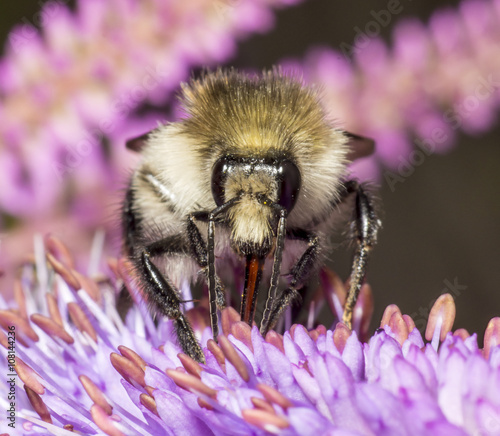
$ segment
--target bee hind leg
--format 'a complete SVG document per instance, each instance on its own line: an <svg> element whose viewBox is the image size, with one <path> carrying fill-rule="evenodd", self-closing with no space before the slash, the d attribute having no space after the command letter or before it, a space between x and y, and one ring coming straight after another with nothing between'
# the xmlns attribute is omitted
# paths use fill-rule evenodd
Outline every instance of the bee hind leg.
<svg viewBox="0 0 500 436"><path fill-rule="evenodd" d="M350 285L347 298L344 309L343 322L351 329L352 323L353 311L362 285L365 277L370 252L376 243L378 230L380 227L380 222L378 219L369 194L365 190L362 185L355 181L349 181L344 184L345 192L343 199L345 199L351 194L356 194L355 205L353 235L356 241L356 247L353 259L350 278Z"/></svg>

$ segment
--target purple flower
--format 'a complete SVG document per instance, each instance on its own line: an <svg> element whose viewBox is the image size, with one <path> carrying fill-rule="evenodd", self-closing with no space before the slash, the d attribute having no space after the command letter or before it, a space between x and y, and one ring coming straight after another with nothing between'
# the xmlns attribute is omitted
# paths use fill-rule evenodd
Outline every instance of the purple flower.
<svg viewBox="0 0 500 436"><path fill-rule="evenodd" d="M35 211L47 211L64 194L61 179L95 168L93 175L105 183L106 171L98 171L104 157L100 149L100 141L103 135L113 140L117 133L127 129L128 120L140 103L149 102L159 105L167 105L171 93L187 75L192 65L209 65L226 60L235 51L235 42L249 33L268 30L274 21L271 8L289 3L281 0L237 1L166 1L151 0L139 2L120 0L109 1L91 0L78 3L77 13L73 13L62 3L48 3L41 11L43 33L28 24L20 25L11 32L5 55L0 64L0 88L2 124L0 131L1 142L7 144L0 151L2 155L17 159L18 167L5 173L14 183L8 193L0 192L0 205L9 213L27 217ZM47 160L41 165L32 153L41 153ZM19 194L17 201L10 201L10 196ZM28 175L24 179L18 175L21 171Z"/></svg>
<svg viewBox="0 0 500 436"><path fill-rule="evenodd" d="M88 434L131 435L250 435L278 434L283 435L496 435L500 433L500 318L492 319L486 330L483 349L479 349L476 336L461 330L451 333L455 312L452 296L445 294L437 300L430 313L424 341L411 318L392 305L386 309L379 330L366 342L359 339L360 330L351 332L341 322L331 331L320 325L308 331L304 326L294 325L282 335L272 330L264 339L256 329L240 321L234 309L223 310L221 324L223 333L215 343L202 312L197 307L187 312L204 349L207 364L199 364L180 352L169 320L161 319L155 325L140 295L133 285L124 262L109 261L112 274L91 279L77 272L66 248L56 239L49 237L46 241L49 269L45 264L42 244L38 243L34 265L27 263L15 290L16 303L1 302L0 324L7 333L14 324L17 339L10 352L7 334L0 331L2 372L8 373L7 363L15 367L17 388L15 402L16 430L10 434L67 434L67 430ZM114 305L115 292L123 283L130 291L135 303L123 323ZM322 279L324 293L333 301L343 298L336 275L327 272ZM1 383L0 408L8 411L6 384ZM370 310L369 293L365 288L365 299L358 311Z"/></svg>
<svg viewBox="0 0 500 436"><path fill-rule="evenodd" d="M170 116L166 110L136 119L133 112L145 103L165 108L172 103L174 91L182 80L187 80L191 67L212 65L225 61L234 53L237 41L254 32L266 32L273 24L273 8L292 5L299 0L189 0L146 0L140 1L118 0L86 0L77 2L77 11L72 13L62 2L47 2L37 16L42 31L23 23L12 30L0 66L0 184L5 187L0 192L0 210L16 218L19 229L23 224L26 235L11 233L0 251L0 269L10 270L26 250L35 230L44 233L58 231L65 227L72 228L72 238L77 228L81 238L87 238L106 222L113 211L108 205L118 203L116 191L124 186L127 169L132 166L135 156L125 150L124 140L145 133ZM115 225L107 224L107 235L116 235Z"/></svg>
<svg viewBox="0 0 500 436"><path fill-rule="evenodd" d="M403 161L411 160L411 153L416 147L423 148L430 153L443 153L452 147L457 133L462 130L470 134L483 132L492 127L497 118L499 104L498 81L500 71L498 61L500 6L497 0L464 0L457 10L449 8L433 14L427 27L415 19L404 19L395 25L391 49L377 36L371 37L373 29L359 36L350 44L342 43L340 52L329 49L313 50L298 64L308 81L320 84L324 90L326 107L333 118L341 121L346 128L373 137L377 143L376 155L368 159L373 163L356 162L352 171L363 179L378 177L380 163L392 170L400 167Z"/></svg>

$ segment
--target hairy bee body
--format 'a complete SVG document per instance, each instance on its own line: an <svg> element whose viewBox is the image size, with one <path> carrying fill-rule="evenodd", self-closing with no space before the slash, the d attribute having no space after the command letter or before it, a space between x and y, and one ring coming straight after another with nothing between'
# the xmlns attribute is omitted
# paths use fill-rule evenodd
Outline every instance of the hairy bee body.
<svg viewBox="0 0 500 436"><path fill-rule="evenodd" d="M190 331L179 307L178 289L184 280L195 281L202 277L207 280L211 294L211 312L224 305L217 274L240 263L247 261L245 292L242 297L242 315L248 323L253 321L259 281L271 279L271 290L265 332L284 308L272 306L279 297L285 307L296 295L296 291L320 263L338 206L350 193L344 184L350 136L330 124L315 90L275 70L259 76L249 76L233 71L217 71L184 85L181 100L187 116L182 120L159 127L140 139L142 159L132 178L125 202L123 216L125 247L134 262L144 290L160 311L178 321L180 342L186 352L198 360L203 358L190 342ZM289 273L290 295L289 299L276 291L280 277ZM378 222L368 200L370 220L374 228ZM212 312L212 328L216 330L216 315ZM376 234L375 229L368 243L373 246Z"/></svg>

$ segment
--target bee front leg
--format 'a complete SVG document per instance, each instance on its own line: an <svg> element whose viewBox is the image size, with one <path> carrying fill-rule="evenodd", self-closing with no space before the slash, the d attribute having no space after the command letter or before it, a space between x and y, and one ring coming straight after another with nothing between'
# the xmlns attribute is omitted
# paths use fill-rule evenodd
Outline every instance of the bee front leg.
<svg viewBox="0 0 500 436"><path fill-rule="evenodd" d="M210 273L208 247L203 238L196 224L196 220L205 221L209 221L209 214L205 212L199 212L189 215L187 228L188 232L188 236L192 252L197 260L207 279L209 287L209 309L211 326L214 340L217 342L218 332L219 334L217 309L221 310L226 307L225 292L221 281L215 272ZM212 279L214 286L210 284Z"/></svg>
<svg viewBox="0 0 500 436"><path fill-rule="evenodd" d="M202 212L190 214L188 218L187 231L190 245L192 253L208 279L208 260L207 245L200 232L196 224L197 220L206 222L208 219L208 213ZM219 277L216 274L215 278L216 284L215 290L216 298L216 305L219 310L226 308L226 301L224 287Z"/></svg>
<svg viewBox="0 0 500 436"><path fill-rule="evenodd" d="M193 330L180 308L181 301L175 288L162 274L151 260L151 252L146 248L140 254L138 258L135 262L137 268L143 279L143 285L148 295L149 300L153 302L158 309L169 318L173 320L174 325L180 345L184 352L196 361L204 363L205 361L204 355L196 338ZM156 243L152 244L157 250L161 242L165 243L165 239Z"/></svg>

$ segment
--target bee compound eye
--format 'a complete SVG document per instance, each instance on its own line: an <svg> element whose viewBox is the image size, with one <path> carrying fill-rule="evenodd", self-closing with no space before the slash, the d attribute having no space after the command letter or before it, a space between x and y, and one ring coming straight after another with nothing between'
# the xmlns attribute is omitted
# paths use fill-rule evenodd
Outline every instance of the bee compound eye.
<svg viewBox="0 0 500 436"><path fill-rule="evenodd" d="M212 195L217 206L221 206L225 201L225 183L230 166L228 159L224 157L217 160L213 167L212 171L212 175L211 184Z"/></svg>
<svg viewBox="0 0 500 436"><path fill-rule="evenodd" d="M292 161L285 160L279 165L280 183L279 199L278 203L282 206L289 212L292 210L296 202L300 191L301 183L301 175L297 166Z"/></svg>

